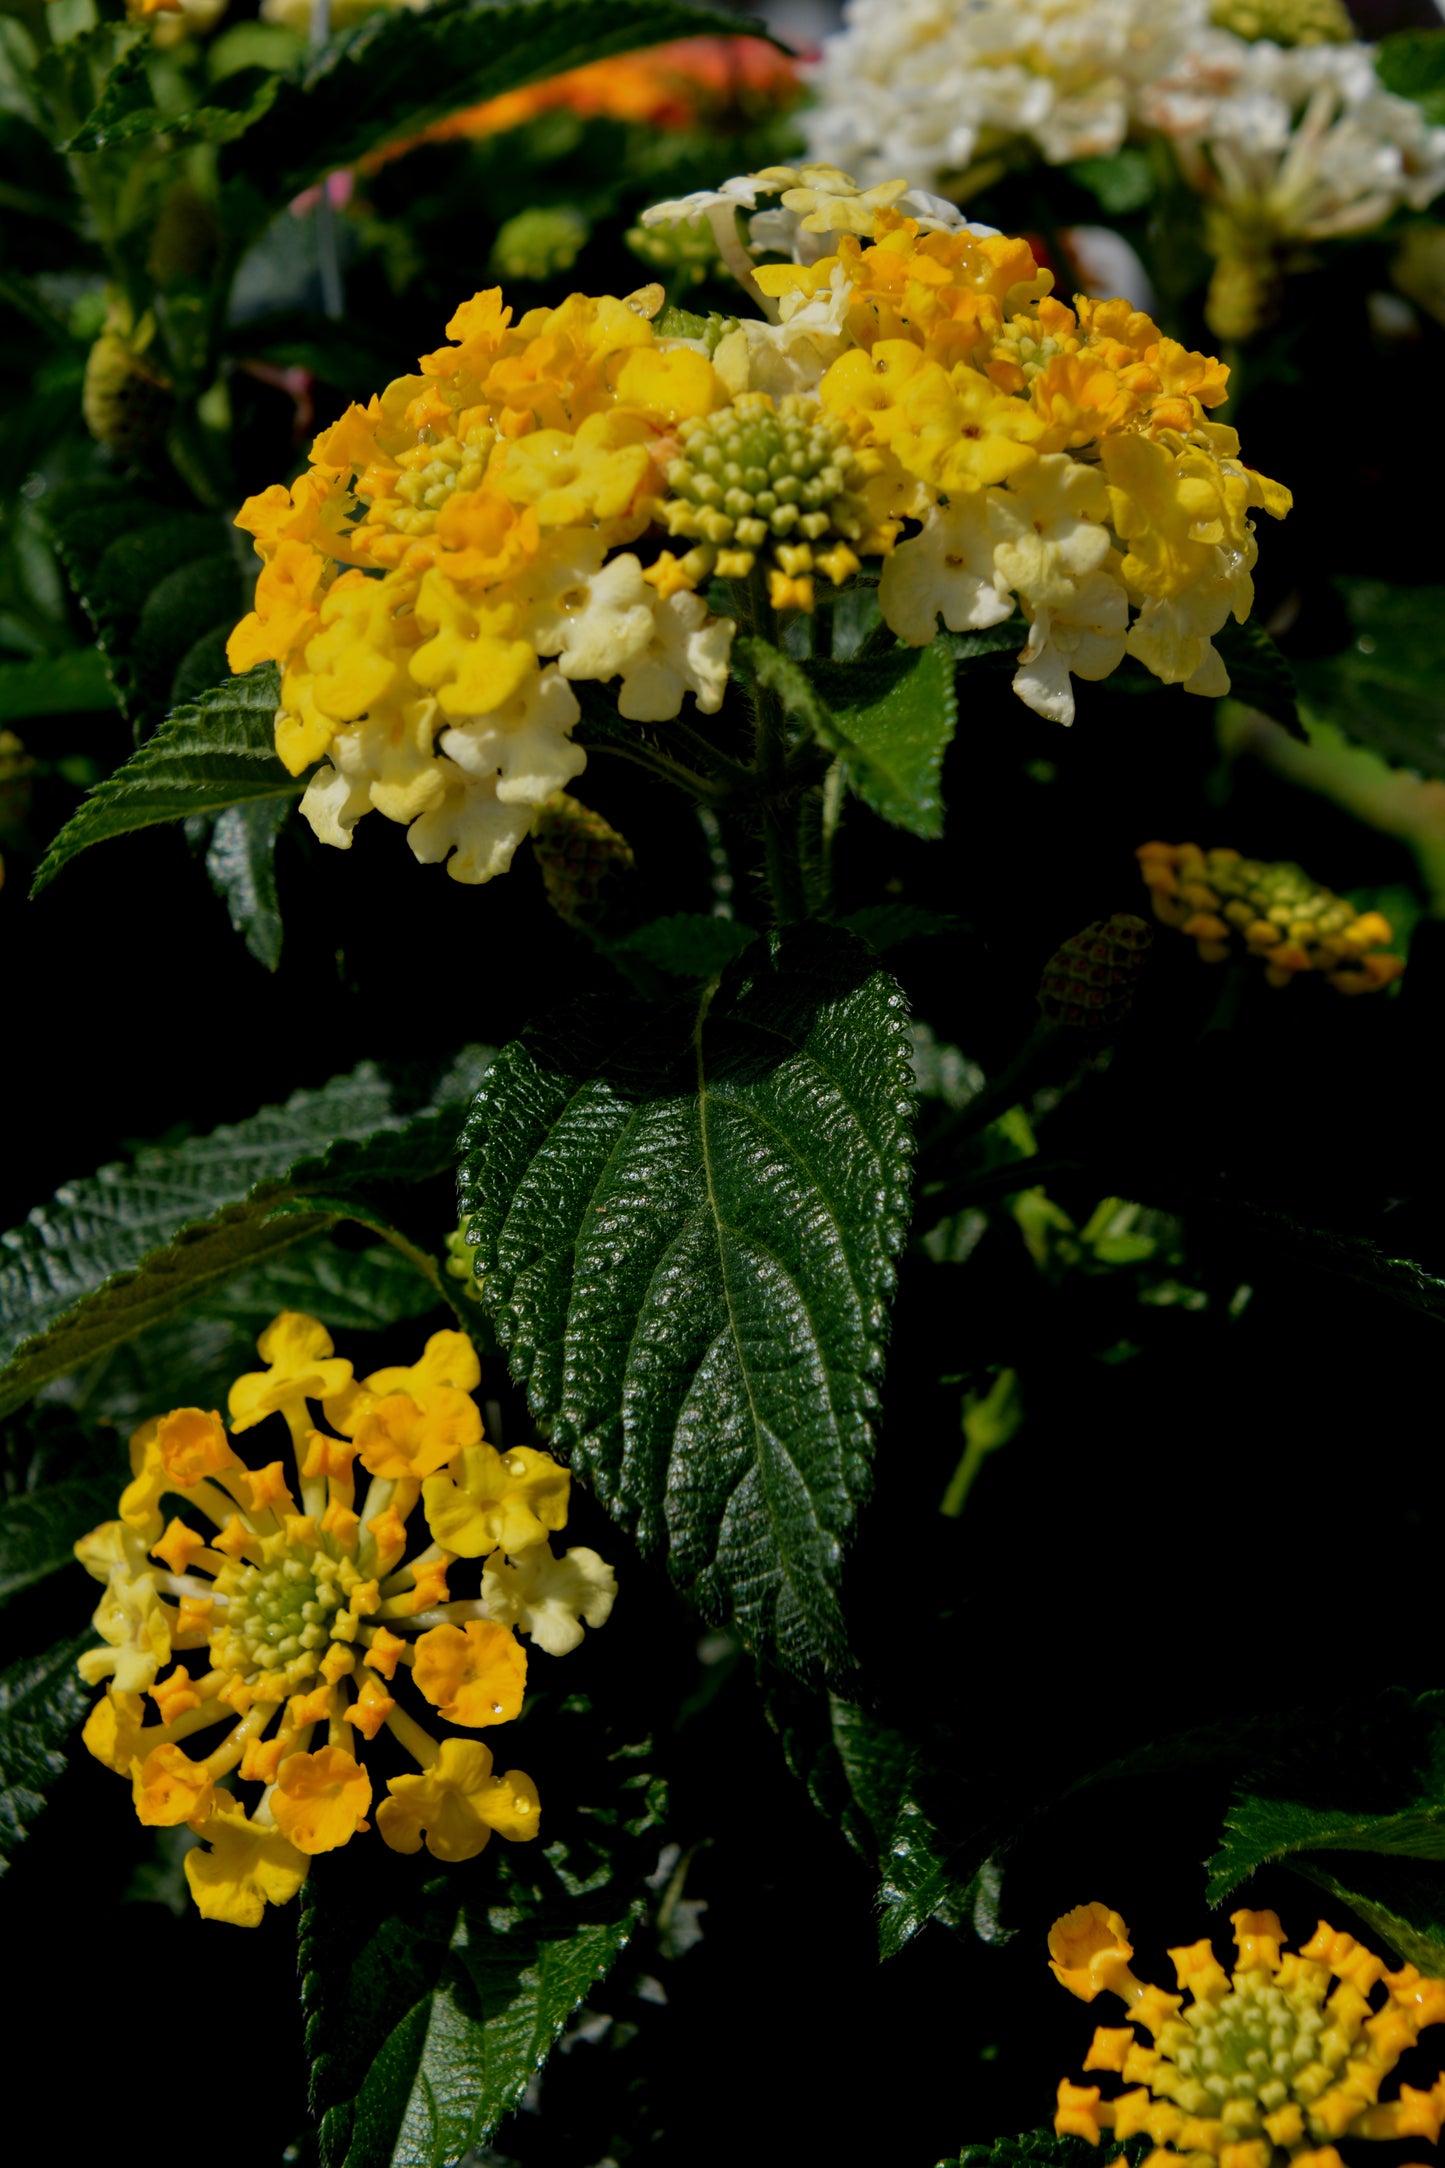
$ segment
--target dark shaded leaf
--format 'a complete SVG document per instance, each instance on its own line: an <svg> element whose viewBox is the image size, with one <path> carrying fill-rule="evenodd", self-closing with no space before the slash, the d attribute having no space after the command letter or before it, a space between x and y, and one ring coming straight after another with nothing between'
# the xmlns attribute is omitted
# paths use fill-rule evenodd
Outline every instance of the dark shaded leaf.
<svg viewBox="0 0 1445 2168"><path fill-rule="evenodd" d="M749 1644L772 1644L791 1666L844 1661L847 1644L837 1598L843 1551L867 1486L894 1257L905 1230L913 1096L903 998L862 946L837 929L810 926L751 949L713 997L661 1014L594 1002L528 1034L497 1058L467 1123L461 1186L483 1299L536 1414L611 1512L650 1550L666 1548L673 1577L711 1617L731 1617Z"/></svg>
<svg viewBox="0 0 1445 2168"><path fill-rule="evenodd" d="M698 913L680 913L640 927L615 946L638 955L656 967L680 978L703 980L716 976L756 938L755 930L736 921Z"/></svg>
<svg viewBox="0 0 1445 2168"><path fill-rule="evenodd" d="M1439 29L1413 29L1399 31L1378 41L1372 52L1377 76L1387 90L1418 102L1434 125L1445 125L1445 36Z"/></svg>
<svg viewBox="0 0 1445 2168"><path fill-rule="evenodd" d="M0 666L0 726L54 714L99 712L115 709L117 702L100 650L89 647L31 661Z"/></svg>
<svg viewBox="0 0 1445 2168"><path fill-rule="evenodd" d="M1353 643L1340 654L1303 661L1294 666L1299 693L1309 716L1331 724L1391 762L1430 776L1445 776L1445 715L1440 702L1441 673L1445 666L1445 587L1404 587L1373 580L1345 579L1339 581L1354 631Z"/></svg>
<svg viewBox="0 0 1445 2168"><path fill-rule="evenodd" d="M83 1720L92 1698L75 1671L76 1658L95 1638L88 1632L56 1645L40 1657L26 1658L0 1673L0 1873L6 1870L15 1852L44 1807L46 1792L65 1768L71 1735Z"/></svg>
<svg viewBox="0 0 1445 2168"><path fill-rule="evenodd" d="M551 76L615 54L689 35L768 33L752 19L666 0L613 0L604 11L591 0L518 0L503 6L492 0L454 0L418 16L378 14L332 39L316 56L278 81L275 102L234 146L227 169L264 187L269 201L285 200L335 167L349 164L391 137L535 79Z"/></svg>
<svg viewBox="0 0 1445 2168"><path fill-rule="evenodd" d="M274 859L276 839L290 809L290 799L275 796L225 808L216 819L207 852L206 869L213 886L225 902L233 928L242 934L252 955L267 969L274 971L280 962L282 927L276 888Z"/></svg>
<svg viewBox="0 0 1445 2168"><path fill-rule="evenodd" d="M79 1477L18 1494L0 1501L0 1602L72 1562L74 1542L100 1521L115 1514L117 1491L115 1478Z"/></svg>
<svg viewBox="0 0 1445 2168"><path fill-rule="evenodd" d="M51 845L36 874L31 894L38 894L69 861L91 845L142 828L237 808L269 804L287 810L305 789L305 779L290 776L274 753L273 726L279 695L276 666L267 664L217 687L177 711L112 774L95 786Z"/></svg>
<svg viewBox="0 0 1445 2168"><path fill-rule="evenodd" d="M1445 1889L1438 1874L1430 1875L1427 1884L1424 1873L1417 1869L1411 1879L1416 1886L1399 1892L1391 1889L1389 1903L1360 1890L1353 1881L1342 1881L1316 1860L1300 1858L1288 1862L1296 1872L1353 1910L1359 1919L1405 1962L1414 1964L1429 1977L1445 1977Z"/></svg>
<svg viewBox="0 0 1445 2168"><path fill-rule="evenodd" d="M372 1221L375 1191L440 1175L451 1165L463 1107L488 1057L472 1049L428 1092L396 1084L372 1063L317 1090L296 1093L286 1104L173 1148L153 1147L66 1188L0 1240L6 1256L0 1276L0 1414L18 1405L47 1381L77 1369L201 1296L244 1267L261 1264L349 1212ZM439 1273L434 1282L438 1295L449 1293Z"/></svg>
<svg viewBox="0 0 1445 2168"><path fill-rule="evenodd" d="M1214 643L1229 672L1231 696L1279 722L1295 736L1306 736L1298 714L1294 675L1291 666L1270 636L1251 618L1241 625L1230 617Z"/></svg>

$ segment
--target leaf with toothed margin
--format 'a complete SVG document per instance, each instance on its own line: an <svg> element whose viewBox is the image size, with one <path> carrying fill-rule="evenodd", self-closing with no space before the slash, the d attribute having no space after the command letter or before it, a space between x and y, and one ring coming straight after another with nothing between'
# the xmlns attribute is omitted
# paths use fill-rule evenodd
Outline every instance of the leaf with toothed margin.
<svg viewBox="0 0 1445 2168"><path fill-rule="evenodd" d="M843 1555L869 1482L889 1295L907 1218L913 1099L907 1007L865 945L836 927L802 926L753 944L715 987L663 1009L630 1008L610 998L581 1005L505 1050L484 1080L464 1130L461 1190L482 1298L537 1417L611 1513L651 1551L665 1550L673 1578L711 1618L731 1618L744 1639L796 1669L847 1663L847 1638L838 1597Z"/></svg>

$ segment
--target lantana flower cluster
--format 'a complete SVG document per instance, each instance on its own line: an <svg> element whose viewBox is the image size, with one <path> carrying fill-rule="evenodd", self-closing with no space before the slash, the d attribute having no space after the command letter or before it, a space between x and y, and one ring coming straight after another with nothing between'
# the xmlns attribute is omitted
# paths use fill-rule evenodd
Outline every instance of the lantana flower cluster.
<svg viewBox="0 0 1445 2168"><path fill-rule="evenodd" d="M249 1926L297 1892L315 1855L339 1848L367 1826L376 1788L362 1755L385 1731L401 1773L387 1776L374 1820L391 1848L457 1862L478 1855L494 1833L516 1843L537 1836L540 1808L533 1780L517 1768L499 1772L478 1733L518 1717L529 1665L519 1634L551 1655L564 1655L609 1617L617 1586L610 1567L584 1546L556 1557L548 1539L566 1524L570 1476L548 1453L522 1446L501 1453L486 1441L474 1395L481 1373L470 1339L455 1330L433 1334L418 1361L357 1378L318 1319L283 1311L257 1343L264 1368L237 1378L228 1394L229 1432L217 1412L182 1406L143 1424L131 1441L132 1476L118 1514L76 1544L77 1558L104 1587L93 1623L102 1643L77 1659L83 1680L106 1689L83 1730L91 1754L129 1781L138 1818L149 1827L189 1827L203 1841L184 1856L190 1890L203 1916ZM231 1440L279 1418L289 1431L292 1458L248 1466ZM448 1573L478 1561L478 1594L451 1599ZM422 1709L456 1729L439 1738L406 1705L405 1682ZM198 1755L187 1742L221 1727L220 1742ZM419 1508L429 1541L415 1542L409 1525ZM249 1812L236 1785L261 1789Z"/></svg>
<svg viewBox="0 0 1445 2168"><path fill-rule="evenodd" d="M1197 845L1151 841L1136 852L1156 919L1193 939L1202 962L1219 963L1238 953L1257 959L1270 986L1281 989L1303 975L1318 974L1339 993L1355 995L1384 990L1405 972L1405 960L1388 949L1395 933L1388 919L1373 907L1363 910L1314 881L1298 863L1253 860L1228 847L1202 851Z"/></svg>
<svg viewBox="0 0 1445 2168"><path fill-rule="evenodd" d="M1393 1973L1377 1955L1323 1920L1298 1952L1286 1951L1283 1925L1273 1912L1240 1910L1231 1915L1238 1957L1231 1976L1206 1940L1169 1950L1180 1993L1170 1994L1134 1975L1128 1929L1118 1913L1091 1902L1058 1919L1049 1935L1051 1969L1062 1985L1086 2003L1107 1992L1122 2000L1129 2023L1097 2028L1083 2068L1121 2078L1124 2089L1106 2099L1100 2086L1060 2082L1055 2130L1099 2146L1106 2131L1118 2142L1144 2133L1154 2146L1141 2167L1266 2168L1287 2160L1303 2168L1344 2168L1338 2140L1438 2140L1445 2111L1445 2076L1426 2089L1401 2082L1395 2098L1381 2099L1382 2085L1426 2028L1445 2022L1445 1983L1406 1963Z"/></svg>
<svg viewBox="0 0 1445 2168"><path fill-rule="evenodd" d="M811 154L846 165L870 182L902 171L916 184L966 196L1019 161L1038 156L1052 164L1115 153L1128 137L1161 137L1175 146L1185 179L1212 204L1208 239L1220 262L1210 306L1211 327L1221 336L1246 336L1258 320L1275 250L1376 227L1402 205L1421 211L1445 188L1445 129L1431 126L1419 106L1382 88L1370 47L1356 39L1345 9L1312 0L1222 0L1212 12L1207 0L1029 0L938 7L929 0L847 0L844 31L826 41L815 79L817 102L803 117Z"/></svg>
<svg viewBox="0 0 1445 2168"><path fill-rule="evenodd" d="M474 296L451 320L448 345L318 437L298 482L253 496L238 515L263 560L254 610L231 635L231 666L282 665L275 747L293 775L313 768L301 809L321 840L344 848L369 810L406 824L413 854L470 883L503 871L542 804L582 770L577 682L617 682L617 712L638 724L674 719L689 696L704 716L722 705L735 622L704 599L714 578L761 589L772 611L814 608L820 579L838 589L879 559L883 621L909 644L1025 615L1016 692L1043 715L1073 719L1072 675L1102 679L1130 653L1162 680L1213 696L1229 686L1212 636L1252 607L1253 510L1283 514L1289 493L1241 463L1237 433L1207 416L1226 397L1227 369L1171 340L1125 301L1060 303L1026 243L965 225L955 207L893 181L865 191L832 168L770 168L643 214L652 229L705 218L761 315L658 332L659 287L624 300L577 295L513 321L498 289Z"/></svg>
<svg viewBox="0 0 1445 2168"><path fill-rule="evenodd" d="M1013 688L1036 711L1067 724L1075 715L1071 678L1105 679L1129 653L1164 682L1213 696L1229 687L1213 638L1231 615L1243 621L1253 604L1254 510L1284 515L1290 493L1241 463L1238 433L1208 416L1226 397L1228 371L1218 360L1186 349L1122 300L1060 302L1026 242L964 224L953 207L893 180L864 191L833 168L770 169L644 213L644 223L706 216L733 227L738 272L778 321L743 321L715 342L713 364L739 402L750 393L815 401L820 418L841 422L859 468L868 533L854 547L883 556L879 597L884 622L908 644L1004 622L1019 608L1028 622ZM687 556L670 577L701 579L712 561ZM693 533L692 521L664 506L676 529ZM772 479L758 474L766 508Z"/></svg>

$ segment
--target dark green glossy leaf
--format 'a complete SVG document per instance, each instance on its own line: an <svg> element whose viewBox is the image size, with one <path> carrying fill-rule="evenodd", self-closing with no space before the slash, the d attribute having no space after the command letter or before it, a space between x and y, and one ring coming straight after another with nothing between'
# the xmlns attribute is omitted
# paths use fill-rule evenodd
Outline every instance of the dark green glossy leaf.
<svg viewBox="0 0 1445 2168"><path fill-rule="evenodd" d="M197 1299L244 1267L263 1264L350 1210L371 1221L376 1191L433 1178L451 1166L462 1109L488 1057L473 1049L428 1091L395 1083L373 1064L227 1128L173 1147L151 1147L66 1188L0 1240L6 1255L0 1273L0 1413L17 1406L47 1381L79 1368Z"/></svg>
<svg viewBox="0 0 1445 2168"><path fill-rule="evenodd" d="M841 666L832 662L795 663L759 640L737 642L746 664L823 745L841 759L851 787L890 824L931 840L943 833L942 760L958 720L950 643L939 640L926 649L897 648Z"/></svg>
<svg viewBox="0 0 1445 2168"><path fill-rule="evenodd" d="M4 1871L45 1804L45 1793L66 1767L71 1735L83 1720L92 1698L75 1671L76 1658L94 1639L89 1631L72 1640L57 1644L42 1656L24 1659L0 1673L0 1872Z"/></svg>
<svg viewBox="0 0 1445 2168"><path fill-rule="evenodd" d="M101 149L129 132L124 124L134 114L154 109L146 68L151 57L149 40L142 34L136 41L120 51L101 84L99 96L81 129L61 147L69 153Z"/></svg>
<svg viewBox="0 0 1445 2168"><path fill-rule="evenodd" d="M1299 662L1294 668L1300 696L1309 715L1331 724L1396 765L1410 767L1427 776L1445 776L1445 724L1438 692L1445 663L1445 586L1404 587L1373 580L1347 579L1339 581L1355 634L1350 646L1336 655Z"/></svg>
<svg viewBox="0 0 1445 2168"><path fill-rule="evenodd" d="M863 907L840 922L879 953L910 940L950 933L957 930L958 920L903 902L887 902Z"/></svg>
<svg viewBox="0 0 1445 2168"><path fill-rule="evenodd" d="M25 662L0 665L0 726L55 714L100 712L115 709L117 702L100 650L91 647Z"/></svg>
<svg viewBox="0 0 1445 2168"><path fill-rule="evenodd" d="M505 1050L484 1083L466 1129L461 1185L483 1298L538 1417L613 1514L650 1550L666 1549L672 1574L711 1617L731 1617L750 1645L772 1645L791 1666L844 1661L847 1643L837 1596L843 1552L868 1484L893 1261L906 1226L912 1099L906 1007L866 950L838 930L812 926L750 949L716 994L662 1013L589 1003Z"/></svg>
<svg viewBox="0 0 1445 2168"><path fill-rule="evenodd" d="M90 846L134 830L234 808L268 805L286 810L304 791L306 779L289 776L274 752L273 725L279 694L276 667L267 664L217 687L193 703L175 710L123 765L92 790L52 844L35 877L31 894L38 894L71 859ZM274 894L256 897L257 908L274 907Z"/></svg>
<svg viewBox="0 0 1445 2168"><path fill-rule="evenodd" d="M274 858L277 837L290 809L290 799L275 797L227 807L217 816L207 851L206 869L213 886L225 901L233 928L242 934L252 955L269 971L278 968L282 943L282 926L276 887Z"/></svg>

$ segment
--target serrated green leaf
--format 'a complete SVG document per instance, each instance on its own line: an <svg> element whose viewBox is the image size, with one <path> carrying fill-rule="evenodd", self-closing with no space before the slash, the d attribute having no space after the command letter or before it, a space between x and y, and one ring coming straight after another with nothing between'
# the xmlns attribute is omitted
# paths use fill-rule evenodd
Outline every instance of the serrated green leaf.
<svg viewBox="0 0 1445 2168"><path fill-rule="evenodd" d="M1372 1932L1392 1948L1401 1960L1415 1965L1430 1978L1445 1976L1445 1895L1438 1876L1432 1877L1433 1887L1410 1893L1408 1917L1398 1896L1389 1904L1344 1882L1312 1860L1292 1859L1289 1863L1294 1870L1339 1901L1348 1905Z"/></svg>
<svg viewBox="0 0 1445 2168"><path fill-rule="evenodd" d="M446 114L532 81L640 47L705 33L769 35L764 26L744 17L666 0L614 0L603 10L592 0L518 0L499 6L492 0L455 0L416 17L380 13L334 38L304 65L279 78L274 104L231 150L226 169L263 187L269 201L283 201L333 168L351 163L394 135L413 132Z"/></svg>
<svg viewBox="0 0 1445 2168"><path fill-rule="evenodd" d="M1259 1867L1308 1851L1362 1851L1393 1858L1445 1861L1445 1805L1413 1805L1393 1814L1352 1816L1338 1810L1322 1810L1287 1801L1246 1795L1236 1800L1226 1815L1224 1840L1209 1863L1208 1901L1218 1903Z"/></svg>
<svg viewBox="0 0 1445 2168"><path fill-rule="evenodd" d="M892 824L930 840L943 834L942 761L957 722L951 647L940 641L925 649L901 648L841 665L829 662L798 664L758 639L737 641L736 650L758 680L781 700L788 712L842 760L850 785L871 807Z"/></svg>
<svg viewBox="0 0 1445 2168"><path fill-rule="evenodd" d="M113 1478L77 1477L0 1500L0 1603L73 1561L73 1543L101 1520L114 1515L118 1488Z"/></svg>
<svg viewBox="0 0 1445 2168"><path fill-rule="evenodd" d="M99 712L116 709L116 697L98 648L75 650L26 662L0 666L0 726L55 714Z"/></svg>
<svg viewBox="0 0 1445 2168"><path fill-rule="evenodd" d="M282 926L276 887L274 857L277 837L290 809L290 799L275 797L226 807L216 819L207 851L206 870L214 888L225 902L233 929L242 934L252 955L268 970L274 971L279 964L282 942Z"/></svg>
<svg viewBox="0 0 1445 2168"><path fill-rule="evenodd" d="M128 103L119 97L103 111L98 107L77 137L66 147L73 153L90 153L160 135L184 141L227 144L237 140L270 109L282 86L281 76L265 66L249 66L236 70L217 85L210 101L183 114L159 110L146 96L132 96Z"/></svg>
<svg viewBox="0 0 1445 2168"><path fill-rule="evenodd" d="M359 1252L343 1249L328 1235L310 1237L213 1287L200 1299L106 1353L61 1388L87 1423L108 1423L124 1434L158 1409L183 1404L222 1407L232 1378L253 1365L257 1333L283 1308L320 1316L334 1335L380 1331L402 1320L421 1317L438 1306L435 1285L388 1243Z"/></svg>
<svg viewBox="0 0 1445 2168"><path fill-rule="evenodd" d="M8 1255L0 1268L0 1414L20 1404L47 1381L73 1371L197 1299L242 1268L260 1264L311 1235L349 1206L370 1219L376 1190L415 1183L444 1172L452 1162L462 1109L488 1057L476 1048L428 1093L392 1082L371 1062L317 1090L298 1092L284 1105L172 1148L148 1147L130 1165L114 1165L67 1187L0 1241Z"/></svg>
<svg viewBox="0 0 1445 2168"><path fill-rule="evenodd" d="M1355 636L1349 647L1335 655L1298 662L1294 674L1307 714L1330 723L1390 761L1429 776L1445 776L1445 726L1438 693L1445 664L1445 586L1403 587L1375 580L1345 579L1339 581Z"/></svg>
<svg viewBox="0 0 1445 2168"><path fill-rule="evenodd" d="M1437 1320L1445 1318L1445 1279L1430 1273L1412 1259L1391 1256L1370 1239L1310 1225L1272 1207L1242 1204L1218 1206L1216 1216L1221 1227L1240 1237L1263 1244L1302 1269L1348 1279L1360 1287Z"/></svg>
<svg viewBox="0 0 1445 2168"><path fill-rule="evenodd" d="M1038 2130L965 2147L953 2162L939 2164L939 2168L1097 2168L1099 2149L1081 2138L1057 2135L1050 2130ZM1153 2141L1137 2135L1123 2142L1110 2157L1125 2160L1134 2168L1151 2147Z"/></svg>
<svg viewBox="0 0 1445 2168"><path fill-rule="evenodd" d="M615 1728L577 1696L562 1703L546 1692L527 1711L559 1768L588 1770L586 1811L558 1804L553 1842L490 1854L407 1890L403 1911L377 1921L371 1888L362 1907L323 1872L311 1878L303 1895L301 1966L322 2168L438 2168L482 2147L517 2103L575 2010L623 1949L646 1906L663 1798L650 1771L651 1741L616 1742Z"/></svg>
<svg viewBox="0 0 1445 2168"><path fill-rule="evenodd" d="M734 920L697 913L679 913L639 927L614 946L638 955L658 968L681 978L707 980L718 974L757 938L755 930Z"/></svg>
<svg viewBox="0 0 1445 2168"><path fill-rule="evenodd" d="M1229 673L1231 697L1271 717L1299 738L1305 736L1298 711L1294 674L1287 659L1263 628L1253 618L1240 625L1231 618L1215 637L1215 645Z"/></svg>
<svg viewBox="0 0 1445 2168"><path fill-rule="evenodd" d="M275 665L266 664L227 682L178 710L111 775L95 786L53 842L36 874L31 893L36 896L68 862L89 846L137 829L266 802L287 807L303 793L306 779L289 776L274 752L273 728L280 687Z"/></svg>
<svg viewBox="0 0 1445 2168"><path fill-rule="evenodd" d="M65 1768L70 1737L87 1712L92 1698L75 1671L76 1658L95 1638L88 1632L55 1646L40 1657L24 1659L0 1673L0 1874L6 1870L15 1852L44 1807L46 1793Z"/></svg>
<svg viewBox="0 0 1445 2168"><path fill-rule="evenodd" d="M907 1216L912 1097L906 1006L864 947L836 929L808 926L751 949L714 995L660 1014L595 1000L530 1033L497 1058L468 1120L460 1185L483 1298L534 1411L610 1511L651 1552L666 1547L672 1577L713 1617L731 1617L750 1645L771 1645L794 1668L845 1660L847 1642L837 1595L843 1552L868 1484L889 1295Z"/></svg>
<svg viewBox="0 0 1445 2168"><path fill-rule="evenodd" d="M67 575L91 621L116 694L138 737L160 720L173 696L177 674L191 647L223 618L233 626L248 606L248 591L227 519L220 513L182 510L159 501L122 482L98 480L61 487L45 499L45 519Z"/></svg>

